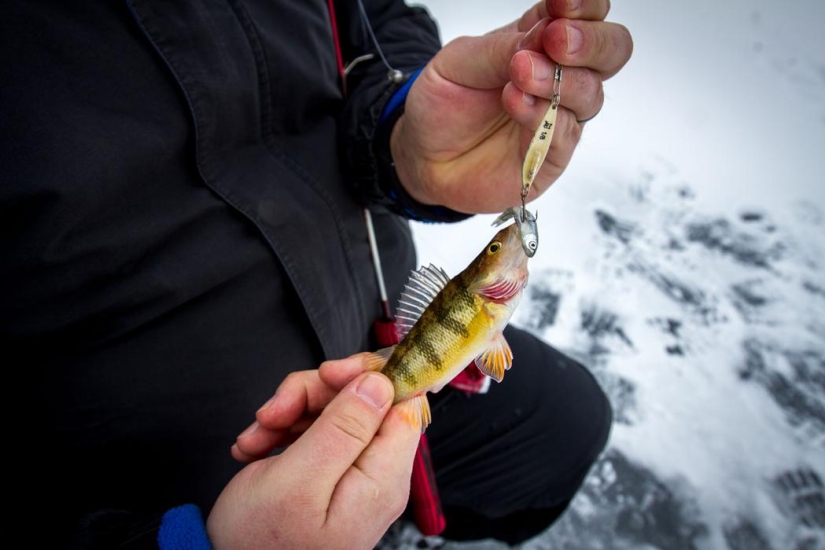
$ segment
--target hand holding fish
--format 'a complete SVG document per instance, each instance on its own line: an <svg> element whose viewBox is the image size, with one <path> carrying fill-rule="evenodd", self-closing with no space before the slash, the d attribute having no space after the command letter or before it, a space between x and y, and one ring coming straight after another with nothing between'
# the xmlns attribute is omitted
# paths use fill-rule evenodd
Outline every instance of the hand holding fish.
<svg viewBox="0 0 825 550"><path fill-rule="evenodd" d="M440 204L465 213L497 213L513 205L522 184L520 177L526 149L554 94L554 71L556 62L565 66L560 93L561 100L555 134L545 161L539 171L528 199L535 199L557 179L568 164L582 132L582 121L593 117L600 109L604 99L602 82L620 70L629 59L632 49L632 40L626 28L618 24L604 22L609 6L608 0L581 0L579 8L570 10L567 2L546 0L533 7L518 21L483 36L459 38L446 45L427 66L412 86L406 101L405 113L393 129L391 148L399 178L411 196L423 204Z"/></svg>
<svg viewBox="0 0 825 550"><path fill-rule="evenodd" d="M413 458L419 439L419 432L408 424L396 408L391 409L393 391L390 382L383 375L364 372L362 355L325 363L317 370L293 373L281 385L273 398L258 411L255 423L239 436L232 450L234 457L249 464L231 480L218 499L208 518L207 529L214 548L305 547L332 548L373 548L391 523L403 512L407 501ZM266 457L276 447L290 445L284 452L274 457Z"/></svg>
<svg viewBox="0 0 825 550"><path fill-rule="evenodd" d="M239 462L251 462L225 487L206 523L214 547L238 548L238 539L247 542L244 546L372 548L393 521L403 512L409 495L409 482L419 435L432 420L426 392L438 392L472 361L482 372L501 382L514 357L502 333L517 305L528 279L527 262L534 249L529 246L529 219L519 220L520 211L511 208L496 221L496 226L512 218L516 222L500 230L469 265L453 279L433 266L414 271L400 301L397 325L400 344L375 353L363 353L342 360L325 362L318 370L294 372L287 377L270 400L256 412L256 421L238 437L230 452ZM278 456L268 456L275 448L288 447Z"/></svg>

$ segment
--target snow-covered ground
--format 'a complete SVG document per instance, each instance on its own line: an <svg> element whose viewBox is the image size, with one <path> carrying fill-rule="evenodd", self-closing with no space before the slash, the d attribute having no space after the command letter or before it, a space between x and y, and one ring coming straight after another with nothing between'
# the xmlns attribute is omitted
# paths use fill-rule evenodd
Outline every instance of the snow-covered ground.
<svg viewBox="0 0 825 550"><path fill-rule="evenodd" d="M635 55L625 70L606 84L606 107L590 124L568 172L531 207L539 211L540 248L531 262L531 283L513 321L581 360L600 380L613 402L617 417L608 447L565 517L524 548L638 549L825 550L825 32L825 2L814 0L787 2L752 1L665 3L634 0L615 2L609 19L624 23L635 36ZM452 275L461 270L493 234L492 216L480 216L457 225L414 225L420 264L435 263ZM483 32L519 15L531 2L430 1L423 2L440 22L443 39ZM491 541L449 548L499 548Z"/></svg>

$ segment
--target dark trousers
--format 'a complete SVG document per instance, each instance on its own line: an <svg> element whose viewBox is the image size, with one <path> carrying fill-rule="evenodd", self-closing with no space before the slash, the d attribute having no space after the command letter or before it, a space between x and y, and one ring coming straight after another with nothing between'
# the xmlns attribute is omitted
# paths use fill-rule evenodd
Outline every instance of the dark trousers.
<svg viewBox="0 0 825 550"><path fill-rule="evenodd" d="M567 507L594 462L606 445L612 421L612 410L607 398L591 374L584 367L523 330L509 327L503 332L513 352L514 362L501 383L492 382L488 393L470 396L449 387L430 397L433 421L427 432L440 495L447 521L444 537L453 540L492 538L515 544L537 535L555 521Z"/></svg>

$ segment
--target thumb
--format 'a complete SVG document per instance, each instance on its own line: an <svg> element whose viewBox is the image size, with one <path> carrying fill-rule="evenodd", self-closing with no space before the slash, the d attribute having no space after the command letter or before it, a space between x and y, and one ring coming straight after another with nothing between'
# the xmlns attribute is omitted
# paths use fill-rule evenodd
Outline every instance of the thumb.
<svg viewBox="0 0 825 550"><path fill-rule="evenodd" d="M510 80L509 71L510 62L525 34L520 32L500 32L479 36L470 36L460 37L452 41L443 48L433 60L431 66L439 76L458 85L478 89L490 89L501 88Z"/></svg>
<svg viewBox="0 0 825 550"><path fill-rule="evenodd" d="M327 406L321 415L297 441L280 455L281 468L313 472L313 491L315 497L328 503L338 482L372 440L391 406L394 394L391 382L381 373L369 372L361 375L348 384Z"/></svg>

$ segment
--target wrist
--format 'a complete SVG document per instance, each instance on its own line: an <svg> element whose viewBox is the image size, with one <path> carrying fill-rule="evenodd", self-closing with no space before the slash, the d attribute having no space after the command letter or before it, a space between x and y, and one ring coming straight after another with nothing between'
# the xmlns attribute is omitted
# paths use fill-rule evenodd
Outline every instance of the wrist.
<svg viewBox="0 0 825 550"><path fill-rule="evenodd" d="M406 125L406 117L402 114L393 127L390 138L390 153L398 182L403 189L412 199L423 205L433 205L434 203L428 196L423 187L415 183L423 181L421 175L417 173L415 162L415 154L412 146L405 133Z"/></svg>
<svg viewBox="0 0 825 550"><path fill-rule="evenodd" d="M409 130L408 121L404 121L403 106L394 113L394 118L387 121L384 135L379 134L376 144L380 186L384 195L391 204L391 210L413 220L425 222L455 222L464 220L472 216L434 203L428 197L418 182L425 181L424 171L416 160L416 154L405 134Z"/></svg>

